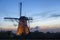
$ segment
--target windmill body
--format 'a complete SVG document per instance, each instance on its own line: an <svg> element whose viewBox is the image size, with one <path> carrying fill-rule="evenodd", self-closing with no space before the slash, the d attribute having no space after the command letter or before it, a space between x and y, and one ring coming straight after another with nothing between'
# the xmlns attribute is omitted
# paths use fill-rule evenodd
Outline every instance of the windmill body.
<svg viewBox="0 0 60 40"><path fill-rule="evenodd" d="M16 34L18 35L27 34L29 33L29 29L27 24L28 18L24 16L21 16L19 20L17 32Z"/></svg>
<svg viewBox="0 0 60 40"><path fill-rule="evenodd" d="M27 24L27 21L31 20L33 20L25 16L21 16L22 12L22 2L20 2L20 17L18 18L10 18L6 17L3 19L11 19L12 21L12 19L20 21L18 22L18 26L17 30L16 35L20 35L19 36L23 34L26 34L26 36L29 32L29 28Z"/></svg>

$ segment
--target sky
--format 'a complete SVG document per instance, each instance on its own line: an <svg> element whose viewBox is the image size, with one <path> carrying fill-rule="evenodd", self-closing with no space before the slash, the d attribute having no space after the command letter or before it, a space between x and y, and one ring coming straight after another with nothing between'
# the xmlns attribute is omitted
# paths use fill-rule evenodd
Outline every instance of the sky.
<svg viewBox="0 0 60 40"><path fill-rule="evenodd" d="M25 16L33 18L32 22L30 22L30 27L32 28L36 28L34 27L39 26L40 29L50 29L57 28L55 29L60 28L60 0L0 0L0 28L13 28L13 29L18 27L13 25L15 24L18 25L18 23L14 21L15 22L12 22L8 20L7 21L3 19L5 18L3 17L13 17L17 18L15 17L19 18L19 13L20 11L19 6L19 2L22 2L22 16Z"/></svg>

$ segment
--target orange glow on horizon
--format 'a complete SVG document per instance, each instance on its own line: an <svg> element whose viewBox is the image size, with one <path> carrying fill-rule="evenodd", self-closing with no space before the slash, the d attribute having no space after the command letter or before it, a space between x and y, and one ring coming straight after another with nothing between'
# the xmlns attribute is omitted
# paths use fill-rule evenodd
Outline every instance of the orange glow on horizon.
<svg viewBox="0 0 60 40"><path fill-rule="evenodd" d="M22 35L23 30L21 25L19 23L16 35Z"/></svg>

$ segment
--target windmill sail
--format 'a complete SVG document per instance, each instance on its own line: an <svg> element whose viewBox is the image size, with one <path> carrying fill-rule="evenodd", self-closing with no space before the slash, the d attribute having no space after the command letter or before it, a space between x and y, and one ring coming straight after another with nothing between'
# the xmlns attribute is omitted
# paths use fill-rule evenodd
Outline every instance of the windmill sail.
<svg viewBox="0 0 60 40"><path fill-rule="evenodd" d="M3 19L14 19L18 20L18 18L16 18L6 17Z"/></svg>
<svg viewBox="0 0 60 40"><path fill-rule="evenodd" d="M20 18L22 14L22 2L20 2Z"/></svg>

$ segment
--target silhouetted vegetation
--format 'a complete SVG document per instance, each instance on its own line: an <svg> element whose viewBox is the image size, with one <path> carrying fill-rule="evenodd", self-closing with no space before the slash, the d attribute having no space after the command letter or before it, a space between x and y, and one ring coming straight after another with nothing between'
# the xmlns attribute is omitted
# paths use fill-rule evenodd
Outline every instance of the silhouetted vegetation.
<svg viewBox="0 0 60 40"><path fill-rule="evenodd" d="M40 39L44 38L51 39L49 38L55 39L60 38L60 33L59 32L55 33L51 33L49 32L45 33L36 31L35 32L31 32L27 35L25 35L17 36L10 31L6 31L5 33L5 31L1 31L0 34L0 39L6 38L7 39L13 39L11 38L16 39L18 38L19 39L27 38L25 39Z"/></svg>

